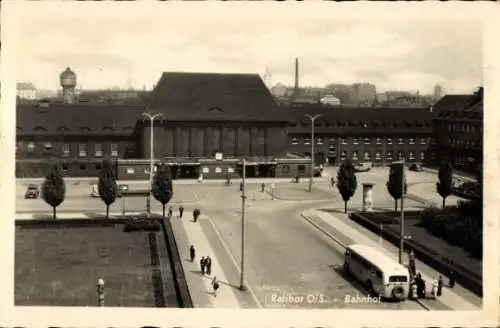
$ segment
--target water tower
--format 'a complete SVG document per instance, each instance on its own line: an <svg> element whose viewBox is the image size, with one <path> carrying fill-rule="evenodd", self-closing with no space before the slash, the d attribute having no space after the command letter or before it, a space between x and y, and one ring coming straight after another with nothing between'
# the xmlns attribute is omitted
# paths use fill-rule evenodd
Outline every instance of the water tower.
<svg viewBox="0 0 500 328"><path fill-rule="evenodd" d="M75 92L75 88L77 84L77 77L75 73L68 67L60 74L60 85L62 86L63 92L63 99L65 103L74 103L76 100Z"/></svg>

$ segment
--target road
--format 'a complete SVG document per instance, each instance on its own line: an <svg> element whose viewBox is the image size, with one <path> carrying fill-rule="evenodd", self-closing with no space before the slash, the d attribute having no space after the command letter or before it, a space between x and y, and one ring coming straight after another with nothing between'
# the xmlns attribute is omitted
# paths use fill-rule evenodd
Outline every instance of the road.
<svg viewBox="0 0 500 328"><path fill-rule="evenodd" d="M407 309L422 310L419 305L410 301L399 303L345 303L345 297L366 296L364 288L343 273L342 268L344 250L303 219L300 215L305 209L325 207L343 209L343 202L336 191L327 183L316 183L314 189L323 191L320 199L324 199L325 192L332 194L330 200L312 201L314 200L300 201L272 200L269 194L260 192L258 185L248 186L247 191L247 205L245 213L246 230L245 257L245 273L247 281L265 308L346 308L369 309ZM236 183L230 186L216 185L188 185L176 187L173 203L183 203L188 214L196 207L200 208L203 214L210 218L233 258L240 264L241 246L241 196ZM89 199L90 187L84 186L80 195L73 190L59 209L67 211L104 211L104 206L100 199ZM392 208L394 203L385 189L385 183L387 176L383 171L374 171L357 175L359 182L375 182L374 197L374 205L380 207ZM42 200L25 200L18 196L17 211L46 211L50 210ZM435 181L435 177L428 174L418 175L407 174L408 185L414 185ZM129 199L126 206L128 211L139 211L145 209L145 199ZM362 191L359 187L349 206L359 208L362 201ZM112 205L112 211L121 211L121 203ZM159 203L153 202L153 209L162 209ZM277 184L275 188L289 188L284 184ZM418 206L418 204L409 202L408 206ZM305 190L308 184L303 184Z"/></svg>

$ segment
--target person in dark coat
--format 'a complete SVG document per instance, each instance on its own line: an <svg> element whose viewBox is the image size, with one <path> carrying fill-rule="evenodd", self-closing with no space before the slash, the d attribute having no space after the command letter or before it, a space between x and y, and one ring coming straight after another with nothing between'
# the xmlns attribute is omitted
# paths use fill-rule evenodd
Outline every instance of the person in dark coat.
<svg viewBox="0 0 500 328"><path fill-rule="evenodd" d="M206 259L206 272L209 276L211 273L212 262L210 256L207 256Z"/></svg>
<svg viewBox="0 0 500 328"><path fill-rule="evenodd" d="M183 205L180 205L179 208L179 218L182 218L184 210L184 209Z"/></svg>
<svg viewBox="0 0 500 328"><path fill-rule="evenodd" d="M206 263L206 259L203 255L203 257L201 257L200 262L200 270L203 275L205 274Z"/></svg>
<svg viewBox="0 0 500 328"><path fill-rule="evenodd" d="M191 262L193 262L195 257L195 250L194 245L191 245L190 248L190 258Z"/></svg>
<svg viewBox="0 0 500 328"><path fill-rule="evenodd" d="M261 185L261 192L264 192L265 190L265 185L264 181Z"/></svg>
<svg viewBox="0 0 500 328"><path fill-rule="evenodd" d="M437 296L441 296L442 294L443 283L443 279L441 275L439 275L438 279L437 292Z"/></svg>
<svg viewBox="0 0 500 328"><path fill-rule="evenodd" d="M214 275L213 281L212 279L213 294L215 298L217 295L217 291L219 288L219 283L216 277Z"/></svg>
<svg viewBox="0 0 500 328"><path fill-rule="evenodd" d="M171 205L168 210L168 217L171 218L173 214L173 210Z"/></svg>
<svg viewBox="0 0 500 328"><path fill-rule="evenodd" d="M194 222L197 222L197 220L199 216L201 213L199 209L197 207L193 212L193 218Z"/></svg>
<svg viewBox="0 0 500 328"><path fill-rule="evenodd" d="M449 287L452 288L454 287L455 283L454 271L452 270L450 270L449 273Z"/></svg>

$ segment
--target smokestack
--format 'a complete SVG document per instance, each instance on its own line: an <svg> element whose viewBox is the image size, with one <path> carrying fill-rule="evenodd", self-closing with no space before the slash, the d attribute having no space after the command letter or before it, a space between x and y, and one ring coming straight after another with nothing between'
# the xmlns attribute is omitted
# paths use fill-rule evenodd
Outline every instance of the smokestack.
<svg viewBox="0 0 500 328"><path fill-rule="evenodd" d="M296 58L295 61L295 79L294 92L294 96L297 98L299 95L299 67L298 58Z"/></svg>

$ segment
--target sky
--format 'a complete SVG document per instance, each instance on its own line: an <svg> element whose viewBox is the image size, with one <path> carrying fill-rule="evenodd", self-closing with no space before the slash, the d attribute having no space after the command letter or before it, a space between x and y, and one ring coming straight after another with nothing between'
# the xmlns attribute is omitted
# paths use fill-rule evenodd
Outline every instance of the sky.
<svg viewBox="0 0 500 328"><path fill-rule="evenodd" d="M431 94L436 84L442 85L446 93L471 93L482 83L483 63L482 26L478 20L401 20L333 19L322 15L315 19L310 17L270 15L259 16L254 12L234 16L212 15L179 15L178 11L165 10L147 15L113 15L113 6L102 6L99 11L64 10L64 5L48 9L27 10L18 13L16 30L17 82L31 82L39 89L59 89L59 74L68 66L78 75L78 85L84 89L127 87L151 89L164 71L239 73L270 74L268 85L283 84L294 85L294 59L300 58L300 86L323 86L329 83L355 83L368 82L376 85L378 91L401 90Z"/></svg>

